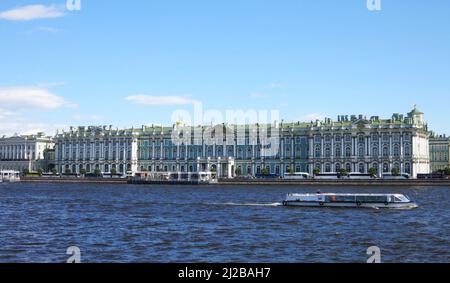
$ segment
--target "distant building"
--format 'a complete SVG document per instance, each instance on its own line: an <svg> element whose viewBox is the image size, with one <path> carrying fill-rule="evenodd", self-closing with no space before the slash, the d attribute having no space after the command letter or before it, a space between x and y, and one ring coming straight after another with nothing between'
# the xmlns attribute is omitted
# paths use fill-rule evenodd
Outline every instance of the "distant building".
<svg viewBox="0 0 450 283"><path fill-rule="evenodd" d="M430 147L430 160L431 172L436 172L442 170L450 166L450 137L446 137L445 135L438 135L432 134L429 141Z"/></svg>
<svg viewBox="0 0 450 283"><path fill-rule="evenodd" d="M32 171L36 171L40 169L46 170L45 151L53 149L54 145L52 137L46 136L42 133L38 133L37 135L33 135L6 137L0 138L0 170Z"/></svg>
<svg viewBox="0 0 450 283"><path fill-rule="evenodd" d="M63 173L69 172L74 173L80 173L82 170L92 174L97 168L102 172L110 172L114 169L118 173L124 174L137 171L137 133L133 129L129 130L121 130L109 128L105 126L101 127L93 127L85 127L71 128L70 131L57 134L55 138L55 166L58 172Z"/></svg>
<svg viewBox="0 0 450 283"><path fill-rule="evenodd" d="M113 130L109 127L81 127L56 135L55 162L57 170L64 173L65 171L78 172L82 169L92 173L96 168L103 172L109 172L113 169L122 174L144 171L150 172L173 171L186 172L215 171L219 177L232 177L238 174L256 175L264 172L281 176L290 171L313 173L316 167L322 172L337 172L342 169L351 172L366 173L375 169L380 176L385 172L391 172L395 167L401 173L407 173L414 177L419 173L430 173L429 133L424 118L424 114L415 107L408 115L394 114L390 119L381 119L375 116L368 119L362 115L341 116L335 121L327 118L323 121L284 123L265 125L231 125L223 124L212 127L207 126L189 127L187 133L180 124L171 127L155 126L144 126L138 129ZM262 143L261 133L276 142L270 146L277 148L273 154L267 154L266 145ZM173 141L176 135L184 135L181 143Z"/></svg>

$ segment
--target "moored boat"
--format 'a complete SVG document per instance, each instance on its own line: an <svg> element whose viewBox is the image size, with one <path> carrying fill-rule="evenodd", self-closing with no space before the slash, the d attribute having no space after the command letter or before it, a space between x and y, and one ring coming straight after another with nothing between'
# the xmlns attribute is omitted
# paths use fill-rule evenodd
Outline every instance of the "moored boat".
<svg viewBox="0 0 450 283"><path fill-rule="evenodd" d="M0 171L0 182L20 182L20 172L11 170L4 170Z"/></svg>
<svg viewBox="0 0 450 283"><path fill-rule="evenodd" d="M418 206L408 197L402 194L350 194L328 193L318 193L316 194L288 194L283 202L283 206L323 207L333 207L378 208L387 208L408 209L417 208Z"/></svg>

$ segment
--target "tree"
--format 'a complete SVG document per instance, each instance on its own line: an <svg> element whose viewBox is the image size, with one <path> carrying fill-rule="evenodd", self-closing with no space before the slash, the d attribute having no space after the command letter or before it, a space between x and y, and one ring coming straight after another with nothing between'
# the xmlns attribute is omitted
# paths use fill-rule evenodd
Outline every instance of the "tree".
<svg viewBox="0 0 450 283"><path fill-rule="evenodd" d="M112 168L111 171L111 176L116 175L117 175L117 170L114 168Z"/></svg>
<svg viewBox="0 0 450 283"><path fill-rule="evenodd" d="M348 174L347 170L344 168L340 168L338 174L339 172L339 177L343 176L347 176Z"/></svg>
<svg viewBox="0 0 450 283"><path fill-rule="evenodd" d="M65 171L66 176L67 175L70 175L72 172L68 167Z"/></svg>
<svg viewBox="0 0 450 283"><path fill-rule="evenodd" d="M315 169L314 167L313 174L316 175L317 175L321 173L321 169L316 167Z"/></svg>
<svg viewBox="0 0 450 283"><path fill-rule="evenodd" d="M373 167L372 167L368 170L369 174L371 174L372 176L376 176L378 175L378 171L377 168Z"/></svg>
<svg viewBox="0 0 450 283"><path fill-rule="evenodd" d="M51 172L52 172L53 175L57 175L57 169L56 168L52 168Z"/></svg>
<svg viewBox="0 0 450 283"><path fill-rule="evenodd" d="M287 173L292 174L296 173L294 172L296 171L292 168L289 168L287 171Z"/></svg>
<svg viewBox="0 0 450 283"><path fill-rule="evenodd" d="M269 170L267 168L263 168L261 172L263 176L264 175L266 176L269 175Z"/></svg>
<svg viewBox="0 0 450 283"><path fill-rule="evenodd" d="M399 176L400 174L399 169L395 167L391 170L391 174L394 176Z"/></svg>
<svg viewBox="0 0 450 283"><path fill-rule="evenodd" d="M100 177L101 175L101 170L98 168L97 167L94 171L94 173L96 177Z"/></svg>
<svg viewBox="0 0 450 283"><path fill-rule="evenodd" d="M80 170L80 174L83 175L87 174L86 173L86 169L82 168Z"/></svg>
<svg viewBox="0 0 450 283"><path fill-rule="evenodd" d="M242 171L240 167L239 167L235 170L235 174L238 176L241 176L242 175Z"/></svg>
<svg viewBox="0 0 450 283"><path fill-rule="evenodd" d="M37 171L38 174L41 178L43 174L43 169L39 168Z"/></svg>
<svg viewBox="0 0 450 283"><path fill-rule="evenodd" d="M446 167L444 170L444 174L446 175L450 175L450 167Z"/></svg>
<svg viewBox="0 0 450 283"><path fill-rule="evenodd" d="M24 176L26 176L31 172L27 169L23 169L23 171L22 172Z"/></svg>

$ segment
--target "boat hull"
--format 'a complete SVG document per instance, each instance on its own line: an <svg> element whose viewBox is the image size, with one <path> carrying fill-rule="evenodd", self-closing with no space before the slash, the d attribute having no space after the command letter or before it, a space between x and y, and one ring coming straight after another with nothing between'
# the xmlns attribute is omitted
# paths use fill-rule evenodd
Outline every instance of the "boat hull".
<svg viewBox="0 0 450 283"><path fill-rule="evenodd" d="M340 208L338 207L347 208L378 208L399 209L413 209L419 207L414 203L357 203L350 203L328 202L313 202L291 201L283 201L283 205L286 206L310 207L325 207Z"/></svg>

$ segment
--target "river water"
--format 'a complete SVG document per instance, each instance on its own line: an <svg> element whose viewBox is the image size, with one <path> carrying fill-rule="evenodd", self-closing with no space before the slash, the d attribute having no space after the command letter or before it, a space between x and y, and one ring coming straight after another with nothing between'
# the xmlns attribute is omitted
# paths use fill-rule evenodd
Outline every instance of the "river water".
<svg viewBox="0 0 450 283"><path fill-rule="evenodd" d="M405 193L418 203L419 208L412 210L305 208L289 208L279 205L286 193L297 192L316 192L316 187L271 186L154 186L122 185L2 183L0 189L0 262L64 262L70 257L66 253L67 247L76 246L81 250L81 262L322 262L366 262L369 256L365 253L370 246L378 246L381 250L381 262L450 262L450 187L421 187L399 188L367 187L363 188L321 187L322 192L360 192Z"/></svg>

